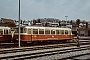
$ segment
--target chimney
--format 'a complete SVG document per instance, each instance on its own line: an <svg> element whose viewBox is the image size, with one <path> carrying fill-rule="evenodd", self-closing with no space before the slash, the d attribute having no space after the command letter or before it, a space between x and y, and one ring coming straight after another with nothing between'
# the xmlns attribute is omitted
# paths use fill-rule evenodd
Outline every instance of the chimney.
<svg viewBox="0 0 90 60"><path fill-rule="evenodd" d="M86 22L86 28L88 28L88 22Z"/></svg>

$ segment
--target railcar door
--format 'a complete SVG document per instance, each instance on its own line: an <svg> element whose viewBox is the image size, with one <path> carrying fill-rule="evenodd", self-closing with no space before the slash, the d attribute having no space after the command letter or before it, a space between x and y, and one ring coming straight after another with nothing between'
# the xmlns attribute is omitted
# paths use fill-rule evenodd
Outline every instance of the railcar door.
<svg viewBox="0 0 90 60"><path fill-rule="evenodd" d="M20 30L20 40L23 41L31 41L31 29L21 27ZM18 28L16 28L15 31L15 39L18 39Z"/></svg>
<svg viewBox="0 0 90 60"><path fill-rule="evenodd" d="M38 40L38 29L32 29L32 33L31 36L32 41L34 41Z"/></svg>
<svg viewBox="0 0 90 60"><path fill-rule="evenodd" d="M28 33L27 36L28 40L32 41L32 29L28 29Z"/></svg>
<svg viewBox="0 0 90 60"><path fill-rule="evenodd" d="M3 40L3 29L0 29L0 41Z"/></svg>
<svg viewBox="0 0 90 60"><path fill-rule="evenodd" d="M39 29L39 33L38 38L40 40L45 40L44 29Z"/></svg>

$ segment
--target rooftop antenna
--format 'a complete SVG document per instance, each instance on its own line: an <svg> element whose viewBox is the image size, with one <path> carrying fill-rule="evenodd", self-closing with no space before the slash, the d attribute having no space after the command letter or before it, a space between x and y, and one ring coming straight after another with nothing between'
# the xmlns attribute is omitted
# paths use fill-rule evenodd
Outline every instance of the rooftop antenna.
<svg viewBox="0 0 90 60"><path fill-rule="evenodd" d="M65 16L66 18L66 26L67 24L67 17L69 16Z"/></svg>

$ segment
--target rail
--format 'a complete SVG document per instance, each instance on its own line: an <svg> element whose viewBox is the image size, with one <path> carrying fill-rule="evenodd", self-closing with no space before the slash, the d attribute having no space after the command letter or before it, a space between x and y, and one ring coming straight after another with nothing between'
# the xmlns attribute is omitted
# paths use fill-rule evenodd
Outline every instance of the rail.
<svg viewBox="0 0 90 60"><path fill-rule="evenodd" d="M11 52L10 48L7 53L5 52L6 53L1 53L0 55L0 59L7 59L5 58L10 59L25 59L29 58L30 59L34 59L40 57L38 58L43 57L50 56L54 55L52 56L56 55L60 56L65 56L62 58L70 57L70 56L74 56L78 55L83 54L90 53L89 49L90 51L90 45L83 45L79 47L75 46L71 47L73 46L69 47L55 48L42 49L38 49L37 51L37 49L31 50L30 48L26 48L18 49L16 48L17 51L11 50L14 52ZM28 52L27 50L25 51L24 49L28 49ZM70 54L70 55L69 57L68 54ZM63 57L59 57L61 58ZM24 51L23 52L23 50L24 50ZM78 54L78 53L79 53L80 54Z"/></svg>

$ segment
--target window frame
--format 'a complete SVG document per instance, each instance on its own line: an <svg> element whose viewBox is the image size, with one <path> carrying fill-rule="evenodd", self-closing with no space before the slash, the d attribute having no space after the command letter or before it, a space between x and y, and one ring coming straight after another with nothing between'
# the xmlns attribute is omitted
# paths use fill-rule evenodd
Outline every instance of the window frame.
<svg viewBox="0 0 90 60"><path fill-rule="evenodd" d="M50 35L51 34L50 31L51 33L50 29L45 29L45 35L46 33L47 35L46 30L50 33L47 34Z"/></svg>

